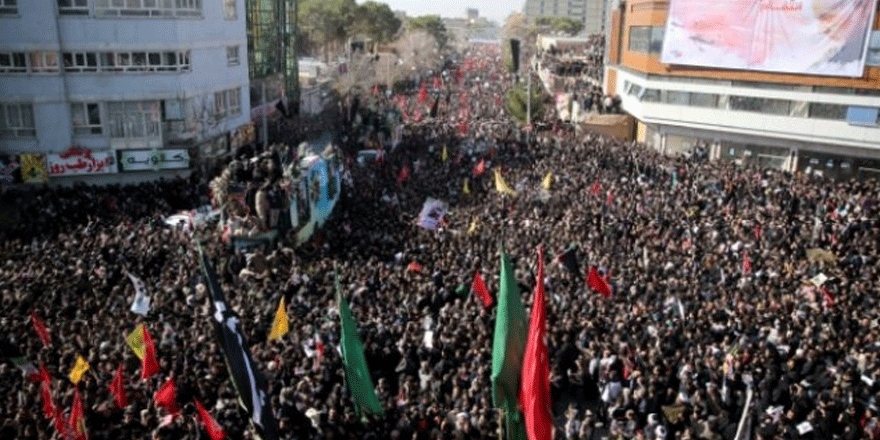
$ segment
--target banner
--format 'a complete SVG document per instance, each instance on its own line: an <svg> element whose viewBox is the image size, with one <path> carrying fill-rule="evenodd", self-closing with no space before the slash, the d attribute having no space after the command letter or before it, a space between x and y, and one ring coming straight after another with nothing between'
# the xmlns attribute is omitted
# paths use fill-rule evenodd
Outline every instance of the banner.
<svg viewBox="0 0 880 440"><path fill-rule="evenodd" d="M442 201L428 197L424 203L421 211L418 217L418 225L423 228L431 230L437 230L442 225L444 221L443 219L447 211L447 205Z"/></svg>
<svg viewBox="0 0 880 440"><path fill-rule="evenodd" d="M184 149L169 149L161 150L156 149L152 150L124 150L120 151L120 165L121 171L149 171L177 169L186 169L190 167L190 159L188 150Z"/></svg>
<svg viewBox="0 0 880 440"><path fill-rule="evenodd" d="M87 175L94 174L107 174L116 172L116 163L114 155L112 151L93 152L87 149L72 147L65 152L58 154L47 154L49 174L53 176Z"/></svg>
<svg viewBox="0 0 880 440"><path fill-rule="evenodd" d="M858 77L863 75L868 38L877 0L733 0L720 2L712 0L671 0L663 43L662 63L738 69L835 76Z"/></svg>
<svg viewBox="0 0 880 440"><path fill-rule="evenodd" d="M22 183L44 183L48 182L48 172L46 166L45 154L20 154L19 158Z"/></svg>
<svg viewBox="0 0 880 440"><path fill-rule="evenodd" d="M20 165L13 155L0 154L0 185L17 183L21 181Z"/></svg>

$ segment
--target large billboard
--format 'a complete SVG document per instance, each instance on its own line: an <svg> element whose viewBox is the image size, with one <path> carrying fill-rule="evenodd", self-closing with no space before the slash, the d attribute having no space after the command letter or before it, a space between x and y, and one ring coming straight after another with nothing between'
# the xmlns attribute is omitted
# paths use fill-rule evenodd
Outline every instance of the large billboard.
<svg viewBox="0 0 880 440"><path fill-rule="evenodd" d="M834 76L860 77L863 73L869 33L877 0L671 0L661 60L668 64Z"/></svg>

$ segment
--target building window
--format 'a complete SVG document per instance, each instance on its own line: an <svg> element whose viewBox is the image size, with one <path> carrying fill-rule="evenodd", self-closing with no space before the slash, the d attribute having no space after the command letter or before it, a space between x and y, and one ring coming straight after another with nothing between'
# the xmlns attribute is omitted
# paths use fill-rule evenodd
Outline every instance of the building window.
<svg viewBox="0 0 880 440"><path fill-rule="evenodd" d="M89 11L88 6L88 0L57 0L59 14L64 15L88 15Z"/></svg>
<svg viewBox="0 0 880 440"><path fill-rule="evenodd" d="M718 108L719 95L717 94L690 92L690 106Z"/></svg>
<svg viewBox="0 0 880 440"><path fill-rule="evenodd" d="M0 55L0 73L27 73L28 69L27 62L27 54L24 52L2 52Z"/></svg>
<svg viewBox="0 0 880 440"><path fill-rule="evenodd" d="M640 101L645 102L661 102L661 91L658 89L644 89L640 97Z"/></svg>
<svg viewBox="0 0 880 440"><path fill-rule="evenodd" d="M129 102L113 102L107 103L107 113L111 138L135 139L150 138L160 138L160 108L159 101L131 101Z"/></svg>
<svg viewBox="0 0 880 440"><path fill-rule="evenodd" d="M689 105L689 93L680 91L668 90L664 90L661 94L661 98L662 102L669 104L680 105Z"/></svg>
<svg viewBox="0 0 880 440"><path fill-rule="evenodd" d="M651 54L660 55L662 52L663 41L665 32L665 26L651 26L650 29L650 38L649 53Z"/></svg>
<svg viewBox="0 0 880 440"><path fill-rule="evenodd" d="M62 55L65 71L70 72L183 72L190 70L190 51L177 51L155 52L138 51L134 52L66 52Z"/></svg>
<svg viewBox="0 0 880 440"><path fill-rule="evenodd" d="M651 30L651 26L630 26L629 45L629 50L633 52L644 53L648 53L650 49Z"/></svg>
<svg viewBox="0 0 880 440"><path fill-rule="evenodd" d="M17 104L0 104L0 136L11 137L32 138L36 136L36 132L34 122L33 108L31 104Z"/></svg>
<svg viewBox="0 0 880 440"><path fill-rule="evenodd" d="M0 14L17 14L18 12L17 6L18 0L0 0Z"/></svg>
<svg viewBox="0 0 880 440"><path fill-rule="evenodd" d="M227 20L236 20L237 18L236 4L236 0L224 0L224 18Z"/></svg>
<svg viewBox="0 0 880 440"><path fill-rule="evenodd" d="M49 73L58 72L59 65L58 64L58 56L56 52L52 51L37 51L30 53L30 66L31 72L38 73Z"/></svg>
<svg viewBox="0 0 880 440"><path fill-rule="evenodd" d="M71 110L72 120L75 134L85 135L102 134L102 129L99 104L95 103L71 103Z"/></svg>
<svg viewBox="0 0 880 440"><path fill-rule="evenodd" d="M736 110L749 111L770 114L787 116L790 112L791 105L791 101L787 100L773 99L753 97L737 96L732 95L730 98L730 110Z"/></svg>
<svg viewBox="0 0 880 440"><path fill-rule="evenodd" d="M98 71L98 57L96 52L66 52L62 54L62 59L64 66L64 70L67 72L94 72Z"/></svg>
<svg viewBox="0 0 880 440"><path fill-rule="evenodd" d="M880 66L880 30L873 30L870 35L870 39L867 51L866 61L866 65L873 66Z"/></svg>
<svg viewBox="0 0 880 440"><path fill-rule="evenodd" d="M818 119L841 120L845 120L847 113L847 106L845 105L822 103L809 103L808 110L808 117Z"/></svg>
<svg viewBox="0 0 880 440"><path fill-rule="evenodd" d="M227 46L226 50L227 56L228 66L235 66L240 64L239 53L239 46Z"/></svg>
<svg viewBox="0 0 880 440"><path fill-rule="evenodd" d="M225 117L227 113L227 96L225 91L221 92L216 92L214 95L214 113L217 119L221 119Z"/></svg>
<svg viewBox="0 0 880 440"><path fill-rule="evenodd" d="M172 17L200 17L202 7L201 0L95 0L95 14L99 17L159 17L163 18Z"/></svg>
<svg viewBox="0 0 880 440"><path fill-rule="evenodd" d="M241 111L240 88L236 88L227 91L227 99L229 114L231 116L235 116L240 115Z"/></svg>

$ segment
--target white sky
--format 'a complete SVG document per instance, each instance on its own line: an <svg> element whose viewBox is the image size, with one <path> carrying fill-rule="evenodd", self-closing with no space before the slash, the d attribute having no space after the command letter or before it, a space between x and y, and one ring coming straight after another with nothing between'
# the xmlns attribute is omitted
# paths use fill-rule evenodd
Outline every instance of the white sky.
<svg viewBox="0 0 880 440"><path fill-rule="evenodd" d="M479 15L502 25L507 16L516 11L521 13L526 0L403 0L375 0L375 1L388 4L393 11L404 10L409 16L436 15L447 18L465 17L467 8L475 8L479 10ZM360 4L366 0L356 0Z"/></svg>

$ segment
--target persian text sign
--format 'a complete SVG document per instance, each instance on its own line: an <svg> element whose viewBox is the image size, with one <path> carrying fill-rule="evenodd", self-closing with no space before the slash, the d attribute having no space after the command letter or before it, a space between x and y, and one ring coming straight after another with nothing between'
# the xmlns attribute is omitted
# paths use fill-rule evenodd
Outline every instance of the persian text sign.
<svg viewBox="0 0 880 440"><path fill-rule="evenodd" d="M870 29L877 0L671 0L664 39L662 63L737 69L834 76L860 77L863 73Z"/></svg>
<svg viewBox="0 0 880 440"><path fill-rule="evenodd" d="M187 149L164 149L162 150L124 150L120 152L120 163L122 171L140 171L176 169L185 169L190 167L190 158Z"/></svg>
<svg viewBox="0 0 880 440"><path fill-rule="evenodd" d="M47 154L49 172L51 176L64 176L115 173L116 169L115 157L112 151L101 151L95 152L83 149L79 150L75 149L71 149L66 152L59 154Z"/></svg>

